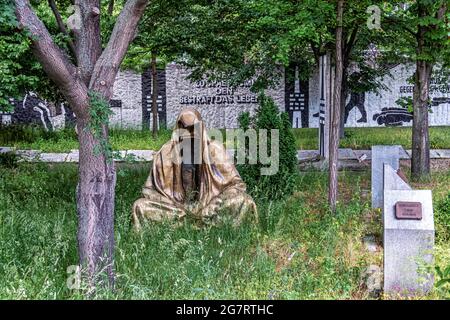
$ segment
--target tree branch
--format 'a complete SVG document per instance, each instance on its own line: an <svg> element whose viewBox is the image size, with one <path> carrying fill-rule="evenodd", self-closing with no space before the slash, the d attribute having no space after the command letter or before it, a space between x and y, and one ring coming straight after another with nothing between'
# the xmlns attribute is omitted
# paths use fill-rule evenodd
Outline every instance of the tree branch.
<svg viewBox="0 0 450 320"><path fill-rule="evenodd" d="M393 17L385 17L384 20L386 22L389 24L399 25L400 27L400 28L409 33L415 38L417 37L417 32L411 29L403 23L401 22L404 22L399 19L397 19Z"/></svg>
<svg viewBox="0 0 450 320"><path fill-rule="evenodd" d="M115 1L113 0L109 0L108 7L108 11L107 11L109 16L111 16L113 14Z"/></svg>
<svg viewBox="0 0 450 320"><path fill-rule="evenodd" d="M356 41L356 37L359 29L358 26L355 26L352 31L349 39L345 44L344 60L349 58L350 57L350 53Z"/></svg>
<svg viewBox="0 0 450 320"><path fill-rule="evenodd" d="M93 73L90 81L89 88L102 94L105 99L109 100L112 95L113 84L117 73L128 48L135 36L139 21L145 10L148 0L128 0L122 10L118 17L110 38L106 47L95 65Z"/></svg>
<svg viewBox="0 0 450 320"><path fill-rule="evenodd" d="M58 27L63 34L67 36L68 40L67 41L70 49L76 60L76 53L75 46L66 27L58 10L55 0L48 0L49 5L55 17Z"/></svg>
<svg viewBox="0 0 450 320"><path fill-rule="evenodd" d="M15 0L15 11L17 19L19 23L19 28L27 30L30 34L32 43L31 48L34 55L41 64L44 70L51 80L56 83L76 114L81 114L83 110L82 105L88 101L87 88L80 80L77 75L77 69L66 57L60 48L56 46L45 26L32 10L28 0Z"/></svg>
<svg viewBox="0 0 450 320"><path fill-rule="evenodd" d="M75 36L75 43L77 54L77 61L81 73L81 77L87 86L88 86L96 63L102 52L100 26L100 0L75 0L75 4L79 9L80 17L81 21L80 28L74 32Z"/></svg>

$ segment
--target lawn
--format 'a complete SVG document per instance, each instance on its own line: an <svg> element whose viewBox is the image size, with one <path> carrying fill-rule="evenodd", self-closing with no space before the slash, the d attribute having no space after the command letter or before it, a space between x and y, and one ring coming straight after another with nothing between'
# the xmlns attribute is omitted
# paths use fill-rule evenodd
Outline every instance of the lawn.
<svg viewBox="0 0 450 320"><path fill-rule="evenodd" d="M0 146L12 146L21 149L28 149L41 150L45 152L68 152L79 147L74 129L67 129L57 132L46 132L39 129L16 127L0 127ZM397 144L401 145L407 149L411 148L411 127L384 127L382 128L350 128L346 129L346 137L341 140L340 147L344 148L363 149L370 149L372 145L388 145ZM114 150L128 150L132 149L153 150L157 150L170 138L171 132L168 130L161 131L157 138L153 138L150 131L112 129L110 133L110 139ZM305 150L318 148L318 129L310 128L293 129L294 135L296 140L297 148ZM430 127L430 144L433 149L450 149L450 126L445 127Z"/></svg>
<svg viewBox="0 0 450 320"><path fill-rule="evenodd" d="M374 234L381 241L381 220L379 211L370 210L369 172L340 172L341 191L338 214L331 215L326 208L326 172L302 172L292 195L274 202L257 200L260 217L259 225L245 225L235 229L228 225L195 230L188 222L178 228L163 224L147 226L142 234L135 234L130 228L130 212L133 201L138 197L149 170L146 164L125 164L119 166L116 193L116 216L115 220L117 288L114 292L97 291L95 298L114 299L369 299L363 275L365 269L369 264L382 264L382 253L369 254L361 241L366 234ZM68 266L77 264L76 233L75 189L77 178L77 167L71 164L23 164L15 168L0 168L0 299L85 299L85 290L73 291L66 288ZM414 186L422 188L433 187L435 207L440 205L448 193L450 171L434 172L431 184ZM450 226L440 225L437 232L436 263L442 266L450 265L450 244L447 239ZM434 290L428 298L443 298L449 293L442 288Z"/></svg>

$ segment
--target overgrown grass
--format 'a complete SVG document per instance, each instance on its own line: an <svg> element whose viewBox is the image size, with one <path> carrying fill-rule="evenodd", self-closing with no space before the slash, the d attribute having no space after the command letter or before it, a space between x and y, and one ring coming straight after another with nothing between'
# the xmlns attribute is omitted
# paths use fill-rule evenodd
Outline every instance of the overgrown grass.
<svg viewBox="0 0 450 320"><path fill-rule="evenodd" d="M41 150L45 152L69 152L70 150L79 148L75 132L73 128L69 128L56 132L46 132L38 128L20 127L2 127L0 130L0 146L10 146L22 149L30 149ZM407 149L411 148L411 127L384 127L382 128L350 128L346 129L346 137L341 140L340 147L344 148L363 149L370 149L372 145L387 145L398 144ZM162 129L157 138L153 138L150 131L112 129L110 132L110 139L114 150L128 150L132 149L153 150L158 150L164 143L170 139L171 131ZM298 149L307 150L318 148L318 129L310 128L293 129L296 141L296 145ZM450 126L444 127L430 127L430 144L433 149L450 149Z"/></svg>
<svg viewBox="0 0 450 320"><path fill-rule="evenodd" d="M14 147L18 149L24 149L41 150L44 152L69 152L74 149L78 149L78 141L74 128L68 128L54 132L47 132L39 128L18 126L11 126L0 128L0 146L7 146ZM110 129L110 141L114 150L158 150L166 142L170 139L171 131L167 130L161 130L156 138L153 137L150 131L132 130Z"/></svg>
<svg viewBox="0 0 450 320"><path fill-rule="evenodd" d="M116 299L219 299L342 299L367 298L362 272L373 260L364 249L361 239L366 234L381 234L380 216L369 209L368 173L342 173L340 177L341 194L339 212L332 216L326 208L326 173L310 172L300 174L292 196L281 201L267 202L258 200L260 219L259 225L245 225L235 229L228 225L198 230L187 223L178 228L162 224L150 225L140 234L136 235L130 228L130 212L133 201L138 197L149 170L147 165L124 165L119 166L116 193L116 216L115 220L117 288L113 293L98 291L94 297ZM66 286L68 266L77 264L75 193L77 170L75 165L20 164L16 169L0 168L0 299L87 299L83 291L70 291ZM438 250L442 254L436 259L444 264L448 257L448 244L439 244ZM436 175L432 183L449 185L450 173Z"/></svg>
<svg viewBox="0 0 450 320"><path fill-rule="evenodd" d="M412 127L381 127L379 128L345 128L345 138L341 139L340 146L342 148L363 149L370 150L372 145L400 145L407 149L411 149ZM296 139L298 149L318 149L318 129L310 128L294 129L294 134ZM450 148L450 126L444 126L442 127L430 127L430 145L432 149L446 149Z"/></svg>

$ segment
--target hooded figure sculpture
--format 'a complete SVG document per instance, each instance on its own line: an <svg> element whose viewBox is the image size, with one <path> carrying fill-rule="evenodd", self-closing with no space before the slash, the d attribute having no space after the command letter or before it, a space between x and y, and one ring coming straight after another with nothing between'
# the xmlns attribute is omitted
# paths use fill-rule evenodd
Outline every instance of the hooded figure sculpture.
<svg viewBox="0 0 450 320"><path fill-rule="evenodd" d="M238 225L246 215L257 219L257 211L255 203L246 192L246 187L233 163L228 157L225 147L220 143L209 139L200 114L197 110L189 108L182 111L178 117L172 137L153 157L153 167L142 191L143 197L137 200L133 206L132 218L135 229L140 230L143 220L159 221L168 220L180 220L188 215L206 224L215 223L226 217L222 213L233 220L234 225Z"/></svg>

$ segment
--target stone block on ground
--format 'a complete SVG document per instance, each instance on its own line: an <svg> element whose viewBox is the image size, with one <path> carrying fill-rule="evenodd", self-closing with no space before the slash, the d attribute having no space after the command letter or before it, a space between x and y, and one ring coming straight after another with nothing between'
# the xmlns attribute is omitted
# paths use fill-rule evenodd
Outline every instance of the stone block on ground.
<svg viewBox="0 0 450 320"><path fill-rule="evenodd" d="M35 161L39 161L39 156L41 152L42 151L36 150L17 150L16 153L21 159L21 161L25 161L30 162Z"/></svg>
<svg viewBox="0 0 450 320"><path fill-rule="evenodd" d="M317 150L298 150L297 154L297 158L299 161L316 158L319 154L319 151Z"/></svg>
<svg viewBox="0 0 450 320"><path fill-rule="evenodd" d="M128 150L127 153L127 157L134 157L136 161L152 161L154 151L150 150Z"/></svg>
<svg viewBox="0 0 450 320"><path fill-rule="evenodd" d="M2 153L6 153L15 151L15 148L11 147L0 147L0 154Z"/></svg>
<svg viewBox="0 0 450 320"><path fill-rule="evenodd" d="M400 149L401 147L397 145L395 146L390 146L379 145L375 146L372 146L371 176L372 205L372 208L383 208L383 172L385 163L389 164L394 170L398 170L399 168Z"/></svg>
<svg viewBox="0 0 450 320"><path fill-rule="evenodd" d="M370 252L377 252L378 250L378 245L376 241L376 239L374 235L368 235L363 238L363 242L366 249Z"/></svg>
<svg viewBox="0 0 450 320"><path fill-rule="evenodd" d="M403 147L400 146L399 155L400 159L402 160L406 160L411 158L410 156Z"/></svg>
<svg viewBox="0 0 450 320"><path fill-rule="evenodd" d="M43 162L56 163L65 162L68 155L67 153L41 153L39 156L39 161Z"/></svg>
<svg viewBox="0 0 450 320"><path fill-rule="evenodd" d="M113 155L114 157L114 161L118 162L122 162L127 160L126 155L127 155L127 151L114 151Z"/></svg>
<svg viewBox="0 0 450 320"><path fill-rule="evenodd" d="M435 151L438 153L439 157L439 158L443 158L450 159L450 149L436 149Z"/></svg>
<svg viewBox="0 0 450 320"><path fill-rule="evenodd" d="M342 149L338 149L338 159L341 160L355 160L356 158L356 156L352 149L348 148L344 148Z"/></svg>
<svg viewBox="0 0 450 320"><path fill-rule="evenodd" d="M438 151L436 150L431 149L430 152L430 159L436 159L440 158L440 155Z"/></svg>
<svg viewBox="0 0 450 320"><path fill-rule="evenodd" d="M384 166L384 170L383 189L386 190L412 190L412 189L406 181L404 181L390 165L385 163Z"/></svg>
<svg viewBox="0 0 450 320"><path fill-rule="evenodd" d="M74 150L70 150L72 151L67 155L66 162L78 162L79 160L79 151L76 149L72 149Z"/></svg>
<svg viewBox="0 0 450 320"><path fill-rule="evenodd" d="M383 241L384 249L384 290L385 294L399 294L405 296L423 295L430 291L433 287L433 273L431 269L433 262L434 234L435 235L432 202L432 195L430 190L385 190L384 195L383 221L384 229ZM402 219L397 219L395 215L395 204L400 201L405 202L420 202L422 206L422 220Z"/></svg>

